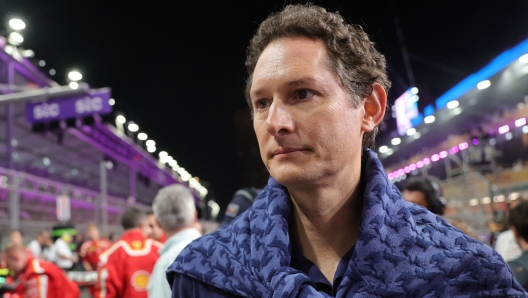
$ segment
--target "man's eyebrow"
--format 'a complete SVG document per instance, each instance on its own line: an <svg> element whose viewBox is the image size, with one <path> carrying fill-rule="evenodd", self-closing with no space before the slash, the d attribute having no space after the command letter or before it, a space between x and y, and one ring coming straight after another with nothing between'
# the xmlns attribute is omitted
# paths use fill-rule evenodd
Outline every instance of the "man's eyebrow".
<svg viewBox="0 0 528 298"><path fill-rule="evenodd" d="M311 77L303 77L297 79L291 80L285 83L284 85L289 87L302 85L310 83L316 83L317 81L315 78ZM265 88L258 88L260 89L252 90L250 92L250 97L253 98L259 97L263 94L265 93Z"/></svg>

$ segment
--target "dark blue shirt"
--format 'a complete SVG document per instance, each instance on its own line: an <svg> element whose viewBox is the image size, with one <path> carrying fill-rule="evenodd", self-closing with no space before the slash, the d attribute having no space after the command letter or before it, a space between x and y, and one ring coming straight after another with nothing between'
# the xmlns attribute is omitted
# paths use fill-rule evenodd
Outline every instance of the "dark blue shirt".
<svg viewBox="0 0 528 298"><path fill-rule="evenodd" d="M348 267L349 262L354 252L354 246L347 252L340 261L335 273L333 286L327 279L315 264L300 253L296 248L292 246L291 261L291 267L305 273L312 281L312 286L319 292L331 296L335 296L337 290ZM172 297L209 297L213 298L222 297L235 297L234 295L222 290L185 275L176 274L172 284Z"/></svg>

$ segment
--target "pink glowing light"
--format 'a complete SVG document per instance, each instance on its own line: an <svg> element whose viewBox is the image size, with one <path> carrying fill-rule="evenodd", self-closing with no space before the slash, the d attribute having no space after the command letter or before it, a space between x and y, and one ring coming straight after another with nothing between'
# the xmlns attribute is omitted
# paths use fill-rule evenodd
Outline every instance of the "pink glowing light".
<svg viewBox="0 0 528 298"><path fill-rule="evenodd" d="M448 156L448 155L447 151L441 151L439 154L440 158L444 158Z"/></svg>
<svg viewBox="0 0 528 298"><path fill-rule="evenodd" d="M404 166L404 171L406 174L410 172L411 172L410 166L406 166L405 168Z"/></svg>
<svg viewBox="0 0 528 298"><path fill-rule="evenodd" d="M431 161L434 162L438 161L440 159L438 154L435 154L431 156Z"/></svg>
<svg viewBox="0 0 528 298"><path fill-rule="evenodd" d="M418 168L422 168L424 166L424 162L422 161L418 161L416 164L416 165Z"/></svg>
<svg viewBox="0 0 528 298"><path fill-rule="evenodd" d="M526 118L519 118L521 119L517 119L515 122L516 127L520 127L524 125L526 125L527 121L526 122Z"/></svg>
<svg viewBox="0 0 528 298"><path fill-rule="evenodd" d="M464 143L460 143L458 147L459 147L460 150L464 150L468 148L469 146L467 142L462 142Z"/></svg>
<svg viewBox="0 0 528 298"><path fill-rule="evenodd" d="M450 150L450 154L454 155L454 154L458 153L459 149L456 145L454 148L453 146Z"/></svg>
<svg viewBox="0 0 528 298"><path fill-rule="evenodd" d="M499 131L500 134L503 134L509 131L509 126L507 125L503 125L505 126L501 126L498 131Z"/></svg>
<svg viewBox="0 0 528 298"><path fill-rule="evenodd" d="M412 164L409 166L411 171L417 170L416 169L416 165L414 164Z"/></svg>
<svg viewBox="0 0 528 298"><path fill-rule="evenodd" d="M424 158L423 161L424 165L430 164L431 160L428 158Z"/></svg>

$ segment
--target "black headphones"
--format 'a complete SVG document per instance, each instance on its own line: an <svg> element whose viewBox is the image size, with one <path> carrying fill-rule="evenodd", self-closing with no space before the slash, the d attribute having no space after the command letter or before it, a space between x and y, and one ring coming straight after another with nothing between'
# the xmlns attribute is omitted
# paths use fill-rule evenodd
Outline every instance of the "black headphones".
<svg viewBox="0 0 528 298"><path fill-rule="evenodd" d="M440 215L444 215L447 202L443 195L443 191L439 183L432 179L428 178L423 178L424 182L429 186L430 190L427 195L427 200L429 204L429 211L435 214Z"/></svg>

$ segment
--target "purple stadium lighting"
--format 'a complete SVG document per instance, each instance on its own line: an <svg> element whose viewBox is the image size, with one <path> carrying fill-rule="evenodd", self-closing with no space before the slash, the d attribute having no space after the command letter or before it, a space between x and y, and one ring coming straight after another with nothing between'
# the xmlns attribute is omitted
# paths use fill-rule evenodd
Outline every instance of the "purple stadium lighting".
<svg viewBox="0 0 528 298"><path fill-rule="evenodd" d="M458 147L459 147L460 150L463 150L468 149L469 146L467 142L462 142L464 143L460 143Z"/></svg>
<svg viewBox="0 0 528 298"><path fill-rule="evenodd" d="M453 146L450 150L450 154L454 155L455 154L459 152L459 149L456 145L454 148Z"/></svg>
<svg viewBox="0 0 528 298"><path fill-rule="evenodd" d="M440 158L444 158L448 156L448 155L447 151L441 151L439 154Z"/></svg>
<svg viewBox="0 0 528 298"><path fill-rule="evenodd" d="M431 156L431 161L434 162L438 161L440 158L438 154L435 154Z"/></svg>
<svg viewBox="0 0 528 298"><path fill-rule="evenodd" d="M526 125L527 121L526 122L526 118L519 118L521 119L517 119L515 122L515 126L518 127L520 127L524 125Z"/></svg>
<svg viewBox="0 0 528 298"><path fill-rule="evenodd" d="M479 143L478 139L472 139L472 144L476 146L476 145L480 144Z"/></svg>
<svg viewBox="0 0 528 298"><path fill-rule="evenodd" d="M416 164L412 164L409 166L411 171L412 171L416 170L417 166L416 168Z"/></svg>
<svg viewBox="0 0 528 298"><path fill-rule="evenodd" d="M500 134L503 134L509 131L510 130L508 125L506 125L499 127L499 130L498 130Z"/></svg>
<svg viewBox="0 0 528 298"><path fill-rule="evenodd" d="M429 162L431 162L429 158L424 158L423 161L424 165L427 165L431 163Z"/></svg>
<svg viewBox="0 0 528 298"><path fill-rule="evenodd" d="M405 168L404 166L404 171L406 174L410 172L411 172L410 166L406 166Z"/></svg>
<svg viewBox="0 0 528 298"><path fill-rule="evenodd" d="M416 164L417 168L421 168L424 167L424 162L422 161L418 161Z"/></svg>

